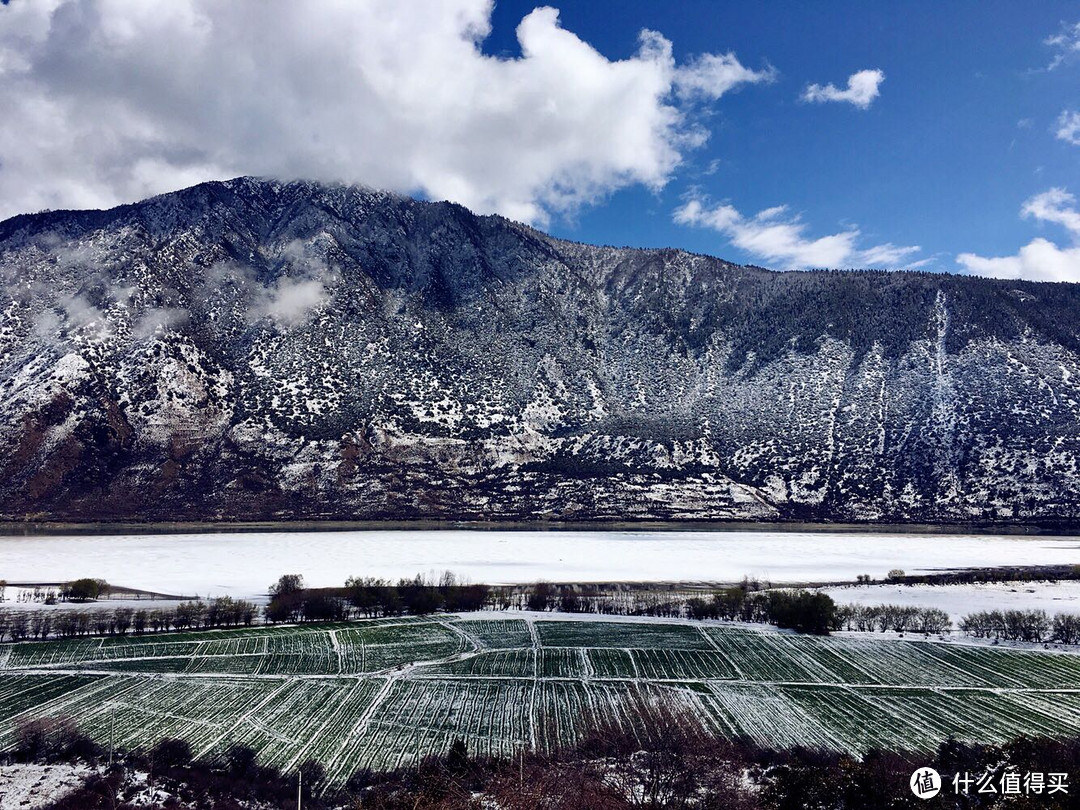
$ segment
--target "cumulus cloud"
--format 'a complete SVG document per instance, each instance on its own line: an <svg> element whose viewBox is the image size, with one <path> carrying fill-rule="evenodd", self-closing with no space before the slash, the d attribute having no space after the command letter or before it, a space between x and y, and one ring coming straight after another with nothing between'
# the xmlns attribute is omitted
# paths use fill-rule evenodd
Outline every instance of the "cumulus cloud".
<svg viewBox="0 0 1080 810"><path fill-rule="evenodd" d="M970 253L958 254L957 261L967 272L977 275L1016 279L1080 282L1080 247L1062 247L1039 236L1020 249L1015 256L985 257ZM1020 212L1023 217L1056 224L1065 228L1075 241L1080 240L1080 212L1076 208L1076 197L1064 189L1055 187L1032 197L1023 204Z"/></svg>
<svg viewBox="0 0 1080 810"><path fill-rule="evenodd" d="M1044 44L1053 49L1053 57L1046 70L1053 70L1080 55L1080 22L1069 24L1062 24L1058 33L1044 40Z"/></svg>
<svg viewBox="0 0 1080 810"><path fill-rule="evenodd" d="M885 79L884 73L879 68L857 71L848 78L846 89L840 89L831 83L827 85L811 84L806 87L801 97L805 102L843 102L850 103L861 109L867 109L880 94L879 86Z"/></svg>
<svg viewBox="0 0 1080 810"><path fill-rule="evenodd" d="M273 0L258 6L221 0L120 1L116 0L15 0L0 10L0 216L43 208L108 206L212 178L245 174L355 182L462 203L479 212L496 212L541 225L554 213L572 210L629 184L661 188L688 151L705 139L693 118L692 103L715 100L738 85L769 81L773 71L748 69L732 54L704 54L683 65L675 64L671 43L657 32L643 31L636 54L614 62L559 24L557 9L534 9L517 26L520 58L488 57L480 47L490 31L493 0L371 0L363 3Z"/></svg>
<svg viewBox="0 0 1080 810"><path fill-rule="evenodd" d="M995 257L983 257L976 254L962 253L957 256L958 262L969 274L1010 279L1025 279L1037 281L1057 281L1080 282L1080 248L1063 248L1043 238L1035 238L1028 244L1022 247L1015 256Z"/></svg>
<svg viewBox="0 0 1080 810"><path fill-rule="evenodd" d="M733 245L770 264L788 268L890 267L915 266L906 260L921 249L917 246L898 246L887 243L864 249L856 247L861 231L854 227L838 233L813 239L805 236L806 226L797 216L790 215L786 206L768 208L747 219L730 204L721 204L710 207L706 201L698 197L692 197L674 212L673 219L678 224L711 228L727 237Z"/></svg>
<svg viewBox="0 0 1080 810"><path fill-rule="evenodd" d="M1067 110L1062 112L1058 119L1057 124L1056 136L1057 138L1073 145L1080 145L1080 112Z"/></svg>

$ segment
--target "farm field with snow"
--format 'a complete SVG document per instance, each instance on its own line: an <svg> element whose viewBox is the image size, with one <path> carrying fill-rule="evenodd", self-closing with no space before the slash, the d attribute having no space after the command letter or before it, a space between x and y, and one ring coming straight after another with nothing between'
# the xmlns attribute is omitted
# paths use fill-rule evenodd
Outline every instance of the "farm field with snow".
<svg viewBox="0 0 1080 810"><path fill-rule="evenodd" d="M722 735L747 737L767 746L801 745L859 753L878 747L930 749L950 735L969 741L1000 742L1022 734L1056 736L1080 734L1080 655L1055 651L1002 649L952 642L843 635L821 638L719 623L561 618L553 614L480 614L427 618L370 620L345 624L255 628L10 644L0 647L0 748L10 747L19 719L66 715L104 745L112 737L119 748L148 747L165 736L187 739L197 755L214 757L236 744L252 746L264 762L288 769L309 758L320 761L337 784L361 768L390 768L429 754L445 754L454 738L462 738L474 755L565 745L596 725L639 728L642 705L669 707Z"/></svg>

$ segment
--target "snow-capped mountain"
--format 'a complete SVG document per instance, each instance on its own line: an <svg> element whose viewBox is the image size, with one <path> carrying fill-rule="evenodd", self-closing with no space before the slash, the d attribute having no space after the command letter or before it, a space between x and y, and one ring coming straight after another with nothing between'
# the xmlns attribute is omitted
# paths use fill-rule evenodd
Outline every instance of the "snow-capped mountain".
<svg viewBox="0 0 1080 810"><path fill-rule="evenodd" d="M860 272L777 273L674 250L615 249L562 241L499 217L479 217L454 204L421 202L364 188L243 179L202 185L108 211L46 212L0 222L0 517L73 520L334 519L782 519L853 521L1068 521L1080 518L1080 287L914 273Z"/></svg>

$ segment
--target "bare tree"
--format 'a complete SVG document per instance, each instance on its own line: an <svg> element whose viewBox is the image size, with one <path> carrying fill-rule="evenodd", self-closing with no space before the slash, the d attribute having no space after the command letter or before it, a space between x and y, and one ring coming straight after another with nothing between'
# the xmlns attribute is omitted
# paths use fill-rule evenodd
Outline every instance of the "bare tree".
<svg viewBox="0 0 1080 810"><path fill-rule="evenodd" d="M117 634L124 636L132 624L132 620L134 612L131 608L118 608L114 611L113 622Z"/></svg>
<svg viewBox="0 0 1080 810"><path fill-rule="evenodd" d="M9 627L9 632L13 641L19 641L27 638L29 631L29 620L26 612L17 612L12 615Z"/></svg>

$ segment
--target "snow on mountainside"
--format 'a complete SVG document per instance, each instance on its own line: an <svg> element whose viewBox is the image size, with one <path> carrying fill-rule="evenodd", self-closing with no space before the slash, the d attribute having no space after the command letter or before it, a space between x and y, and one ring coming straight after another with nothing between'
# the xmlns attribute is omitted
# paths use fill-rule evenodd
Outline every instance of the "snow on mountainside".
<svg viewBox="0 0 1080 810"><path fill-rule="evenodd" d="M0 516L9 518L178 520L307 518L782 519L897 521L1071 521L1080 517L1080 330L1080 287L926 274L870 272L775 273L674 250L615 249L563 242L499 217L477 217L458 205L420 202L366 188L242 179L207 184L104 212L48 212L0 222Z"/></svg>

